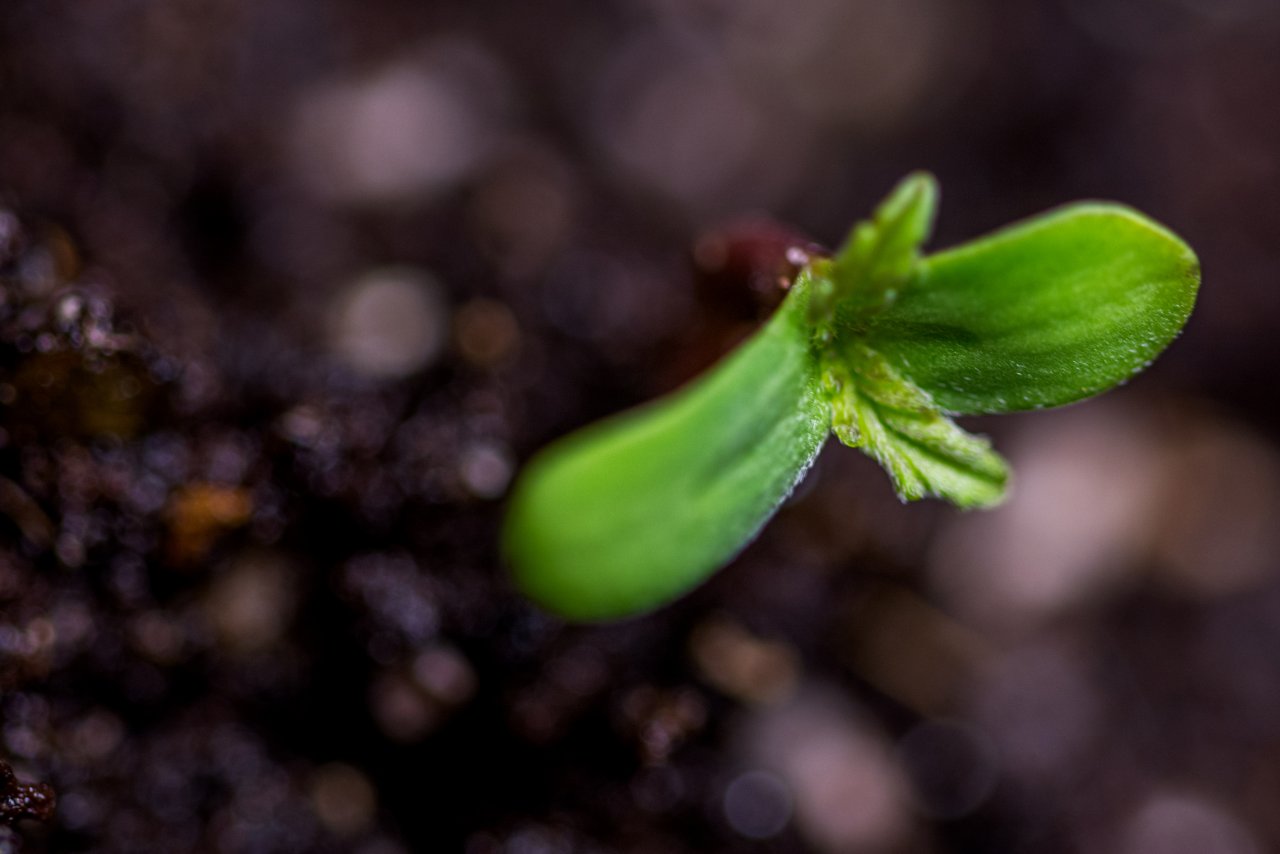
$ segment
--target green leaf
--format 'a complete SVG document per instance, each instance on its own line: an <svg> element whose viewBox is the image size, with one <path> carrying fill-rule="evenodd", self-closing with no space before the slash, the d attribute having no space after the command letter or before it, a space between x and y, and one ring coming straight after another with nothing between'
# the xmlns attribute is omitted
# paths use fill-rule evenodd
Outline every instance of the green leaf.
<svg viewBox="0 0 1280 854"><path fill-rule="evenodd" d="M942 498L964 508L991 506L1003 500L1009 475L1007 464L991 447L987 439L968 434L938 410L927 394L901 375L877 353L858 341L848 343L838 364L828 366L826 388L833 398L833 432L844 444L862 449L886 469L900 498L907 502L930 496Z"/></svg>
<svg viewBox="0 0 1280 854"><path fill-rule="evenodd" d="M829 433L829 408L821 392L818 367L805 320L810 279L803 273L777 313L759 332L697 382L663 400L580 431L548 447L529 463L515 487L504 528L504 546L518 583L530 597L562 615L581 620L599 620L637 613L661 604L701 582L748 543L806 471Z"/></svg>
<svg viewBox="0 0 1280 854"><path fill-rule="evenodd" d="M864 396L858 409L863 437L862 449L880 463L890 475L896 492L903 501L910 501L932 496L945 499L962 508L990 507L1004 500L1009 475L1007 463L994 451L986 438L969 434L944 415L908 413L884 407Z"/></svg>
<svg viewBox="0 0 1280 854"><path fill-rule="evenodd" d="M838 311L842 324L858 322L888 306L907 282L920 256L920 248L931 232L936 212L938 193L936 180L928 173L916 172L902 180L878 207L870 220L855 224L845 243L829 261L820 260L815 263L816 286L809 313L811 323L817 324L831 318Z"/></svg>
<svg viewBox="0 0 1280 854"><path fill-rule="evenodd" d="M832 409L832 431L844 444L866 451L886 469L903 501L936 495L963 507L990 506L1003 498L1008 475L1007 466L984 439L970 435L945 417L930 395L906 377L862 339L861 332L894 303L903 287L915 279L920 261L920 247L931 231L938 195L934 179L919 172L902 181L876 211L871 220L856 225L847 242L828 264L814 266L821 293L836 304L833 312L810 312L810 317L835 315L836 327L821 334L824 389Z"/></svg>
<svg viewBox="0 0 1280 854"><path fill-rule="evenodd" d="M703 378L664 400L582 430L537 454L516 482L503 533L504 548L520 586L535 600L570 619L597 620L634 614L662 604L698 584L747 544L811 465L829 431L881 462L904 501L936 495L963 507L989 506L1004 497L1009 467L984 438L965 433L947 414L1011 411L1066 403L1110 388L1146 365L1178 332L1191 310L1200 277L1195 255L1176 236L1134 211L1116 205L1084 204L1061 209L947 252L921 259L920 247L931 229L938 190L930 177L920 173L904 181L831 259L813 260L769 323Z"/></svg>
<svg viewBox="0 0 1280 854"><path fill-rule="evenodd" d="M1149 364L1179 332L1191 311L1199 282L1199 265L1192 250L1171 232L1133 210L1115 204L1088 203L1069 206L923 260L908 286L865 332L865 341L950 413L993 413L1060 405L1091 396L1123 382Z"/></svg>

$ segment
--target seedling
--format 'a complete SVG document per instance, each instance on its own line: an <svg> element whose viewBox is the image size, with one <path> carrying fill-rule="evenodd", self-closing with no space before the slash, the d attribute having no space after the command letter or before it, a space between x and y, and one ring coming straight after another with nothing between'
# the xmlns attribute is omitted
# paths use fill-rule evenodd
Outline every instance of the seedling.
<svg viewBox="0 0 1280 854"><path fill-rule="evenodd" d="M804 475L829 434L869 454L885 468L904 502L934 495L965 508L993 506L1005 496L1010 469L986 439L961 429L951 416L1036 409L1067 404L1105 391L1144 369L1178 334L1192 309L1200 278L1197 257L1176 235L1132 209L1112 203L1076 202L946 251L923 257L921 247L931 231L938 195L933 177L917 173L905 179L832 257L807 261L771 320L703 376L666 398L574 433L536 455L513 488L503 544L518 583L533 600L573 620L602 620L644 612L681 595L726 563L752 539Z"/></svg>

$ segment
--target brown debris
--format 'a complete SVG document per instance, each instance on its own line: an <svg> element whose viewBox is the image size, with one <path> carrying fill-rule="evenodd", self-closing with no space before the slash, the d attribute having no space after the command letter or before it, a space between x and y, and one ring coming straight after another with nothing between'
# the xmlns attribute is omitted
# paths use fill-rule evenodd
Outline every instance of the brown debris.
<svg viewBox="0 0 1280 854"><path fill-rule="evenodd" d="M779 302L799 271L811 257L825 256L830 253L804 234L779 223L764 219L746 219L729 223L702 236L694 247L693 260L700 277L699 284L714 299L728 305L733 302L742 308L744 292L758 305L770 310Z"/></svg>
<svg viewBox="0 0 1280 854"><path fill-rule="evenodd" d="M167 555L172 564L182 566L196 562L206 556L220 536L243 525L250 520L253 508L253 498L245 488L206 483L194 483L183 486L173 493L168 503L169 535Z"/></svg>

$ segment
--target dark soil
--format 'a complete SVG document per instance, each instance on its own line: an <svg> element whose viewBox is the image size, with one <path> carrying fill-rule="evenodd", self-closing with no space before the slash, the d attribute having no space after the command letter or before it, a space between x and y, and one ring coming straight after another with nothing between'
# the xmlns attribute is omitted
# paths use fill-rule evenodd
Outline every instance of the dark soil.
<svg viewBox="0 0 1280 854"><path fill-rule="evenodd" d="M1254 852L1280 847L1280 676L1280 547L1271 524L1280 505L1280 411L1274 406L1279 212L1265 178L1279 168L1280 126L1263 104L1280 83L1274 4L1151 4L1152 14L1113 14L1104 3L801 3L782 16L757 3L346 3L303 0L143 3L6 0L0 10L0 823L0 851L53 852L992 852ZM1122 197L1181 231L1205 260L1205 292L1187 335L1148 374L1102 403L976 425L1009 449L1021 477L1015 502L988 517L895 501L883 475L856 454L832 448L763 536L711 584L656 614L611 626L569 626L527 604L507 581L498 546L504 492L522 460L559 434L676 386L727 349L768 311L800 229L831 243L902 174L923 166L941 176L943 245L1073 197Z"/></svg>

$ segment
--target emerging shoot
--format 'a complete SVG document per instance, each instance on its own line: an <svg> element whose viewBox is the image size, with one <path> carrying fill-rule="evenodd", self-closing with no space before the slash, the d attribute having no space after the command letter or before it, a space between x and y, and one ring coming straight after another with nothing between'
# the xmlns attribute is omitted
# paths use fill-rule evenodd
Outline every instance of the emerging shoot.
<svg viewBox="0 0 1280 854"><path fill-rule="evenodd" d="M803 476L829 435L872 456L885 468L903 501L936 496L964 508L992 506L1004 498L1009 467L985 439L962 430L951 416L1015 411L1062 405L1106 391L1145 368L1180 331L1191 311L1199 283L1199 265L1193 251L1170 231L1129 208L1109 203L1079 203L1055 210L946 251L926 256L920 250L931 231L939 192L932 176L920 173L907 177L831 258L814 258L800 271L782 305L760 330L702 377L664 399L581 430L543 450L529 463L514 489L504 531L504 548L520 587L538 603L573 620L620 618L656 607L695 587L747 545Z"/></svg>

